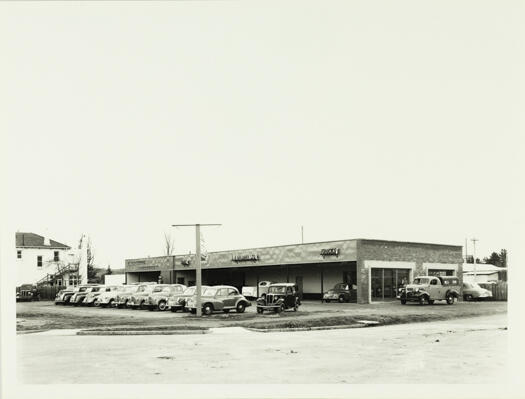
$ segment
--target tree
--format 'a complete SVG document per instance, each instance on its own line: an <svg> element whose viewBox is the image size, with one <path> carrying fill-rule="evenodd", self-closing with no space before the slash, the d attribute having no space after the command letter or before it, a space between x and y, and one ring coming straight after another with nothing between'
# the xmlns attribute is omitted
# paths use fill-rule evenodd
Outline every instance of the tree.
<svg viewBox="0 0 525 399"><path fill-rule="evenodd" d="M493 265L498 266L501 264L501 260L499 254L495 252L492 252L489 258L485 257L483 260L484 263L492 264Z"/></svg>
<svg viewBox="0 0 525 399"><path fill-rule="evenodd" d="M105 275L111 275L112 273L112 271L110 266L109 264L106 270Z"/></svg>
<svg viewBox="0 0 525 399"><path fill-rule="evenodd" d="M166 233L164 233L164 237L165 241L164 240L165 250L165 255L169 256L172 255L174 248L174 242L170 234Z"/></svg>
<svg viewBox="0 0 525 399"><path fill-rule="evenodd" d="M506 249L501 249L499 253L495 252L491 253L490 257L485 257L483 260L484 263L492 264L499 267L507 267L507 253Z"/></svg>
<svg viewBox="0 0 525 399"><path fill-rule="evenodd" d="M507 266L507 250L505 249L501 249L500 254L501 266L506 268Z"/></svg>
<svg viewBox="0 0 525 399"><path fill-rule="evenodd" d="M88 282L91 283L98 283L100 279L99 278L95 270L94 263L95 256L94 255L94 251L92 247L91 241L92 240L88 239L87 248L87 264Z"/></svg>

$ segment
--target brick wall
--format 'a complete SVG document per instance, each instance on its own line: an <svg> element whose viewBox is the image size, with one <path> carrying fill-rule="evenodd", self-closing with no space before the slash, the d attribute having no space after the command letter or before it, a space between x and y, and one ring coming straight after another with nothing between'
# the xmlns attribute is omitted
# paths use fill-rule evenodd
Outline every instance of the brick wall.
<svg viewBox="0 0 525 399"><path fill-rule="evenodd" d="M457 246L389 241L373 240L357 240L357 260L358 288L357 293L358 299L358 303L369 303L369 271L365 266L365 260L372 260L396 262L415 262L415 275L422 275L425 273L423 265L425 263L458 264L457 275L462 283L462 246Z"/></svg>

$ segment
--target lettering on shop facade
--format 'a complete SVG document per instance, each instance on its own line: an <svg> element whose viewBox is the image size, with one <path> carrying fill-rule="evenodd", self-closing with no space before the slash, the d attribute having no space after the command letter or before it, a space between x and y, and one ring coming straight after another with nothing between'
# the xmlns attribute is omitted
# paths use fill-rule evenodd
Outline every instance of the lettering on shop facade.
<svg viewBox="0 0 525 399"><path fill-rule="evenodd" d="M260 260L259 255L257 254L250 254L248 255L232 255L232 262L238 263L241 262L256 262Z"/></svg>
<svg viewBox="0 0 525 399"><path fill-rule="evenodd" d="M320 253L320 255L324 258L328 256L334 256L338 257L340 252L339 248L330 248L326 249L322 249Z"/></svg>
<svg viewBox="0 0 525 399"><path fill-rule="evenodd" d="M128 265L134 265L132 266L139 265L145 265L146 263L146 261L144 260L128 260Z"/></svg>

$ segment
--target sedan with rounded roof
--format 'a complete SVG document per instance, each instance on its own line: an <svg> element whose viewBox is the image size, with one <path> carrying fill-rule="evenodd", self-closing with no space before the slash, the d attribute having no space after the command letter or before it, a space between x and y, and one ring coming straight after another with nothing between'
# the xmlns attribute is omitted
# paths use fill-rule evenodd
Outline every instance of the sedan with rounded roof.
<svg viewBox="0 0 525 399"><path fill-rule="evenodd" d="M148 297L148 309L151 311L157 309L161 311L167 310L168 306L168 302L170 298L182 293L187 287L181 284L170 284L172 285L165 286L159 285L154 288L152 292Z"/></svg>
<svg viewBox="0 0 525 399"><path fill-rule="evenodd" d="M187 301L189 297L195 296L196 286L187 287L181 294L175 295L169 298L168 303L168 308L173 312L177 312L178 310L187 311L185 307ZM204 285L201 288L201 293L205 293L203 292L209 287Z"/></svg>
<svg viewBox="0 0 525 399"><path fill-rule="evenodd" d="M251 306L251 303L242 295L241 295L236 287L223 285L208 287L203 293L201 299L202 313L206 315L210 315L215 311L222 311L227 314L230 310L234 310L238 313L243 313L247 307ZM193 313L196 313L197 308L196 301L196 296L194 295L188 299L186 307Z"/></svg>

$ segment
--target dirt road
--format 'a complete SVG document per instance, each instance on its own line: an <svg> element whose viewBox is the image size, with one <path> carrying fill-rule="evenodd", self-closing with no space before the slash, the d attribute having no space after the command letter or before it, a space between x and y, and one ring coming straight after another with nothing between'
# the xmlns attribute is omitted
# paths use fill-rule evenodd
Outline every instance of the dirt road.
<svg viewBox="0 0 525 399"><path fill-rule="evenodd" d="M368 328L316 331L257 333L239 327L212 329L209 334L162 336L72 336L67 330L17 335L17 374L19 382L44 384L67 383L309 383L501 383L506 373L507 343L507 318L505 314L442 321ZM47 367L34 367L36 363Z"/></svg>
<svg viewBox="0 0 525 399"><path fill-rule="evenodd" d="M245 313L239 314L232 312L228 314L217 313L209 317L197 318L187 313L157 312L124 309L92 308L65 306L56 306L51 302L44 302L17 303L17 331L21 332L38 330L138 326L154 327L163 326L180 326L219 327L245 326L260 328L281 326L296 327L311 325L329 325L352 324L357 319L377 320L384 324L410 323L422 321L431 321L506 313L507 309L507 302L460 302L450 306L443 302L430 306L421 306L414 304L402 306L397 301L370 304L340 303L321 303L317 301L304 301L298 312L285 312L278 315L270 313L258 316L254 306L249 307Z"/></svg>

